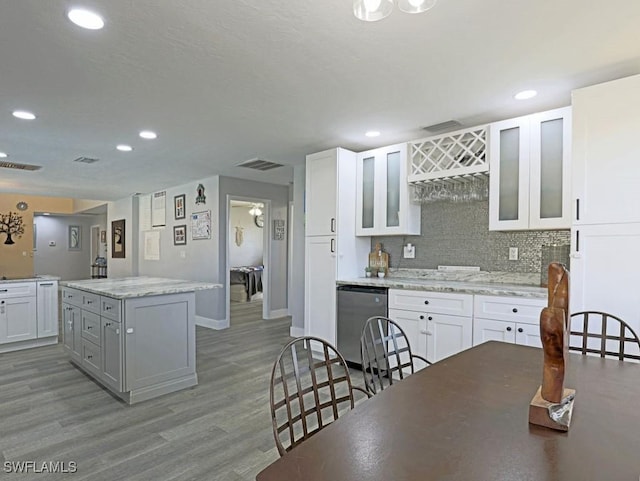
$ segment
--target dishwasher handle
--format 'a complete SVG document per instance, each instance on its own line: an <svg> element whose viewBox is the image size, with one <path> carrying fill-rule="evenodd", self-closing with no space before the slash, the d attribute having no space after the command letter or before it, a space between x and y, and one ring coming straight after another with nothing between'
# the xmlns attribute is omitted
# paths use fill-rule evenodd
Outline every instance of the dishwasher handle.
<svg viewBox="0 0 640 481"><path fill-rule="evenodd" d="M381 287L373 287L354 285L342 285L337 287L337 291L350 292L355 292L375 294L382 295L386 296L388 289Z"/></svg>

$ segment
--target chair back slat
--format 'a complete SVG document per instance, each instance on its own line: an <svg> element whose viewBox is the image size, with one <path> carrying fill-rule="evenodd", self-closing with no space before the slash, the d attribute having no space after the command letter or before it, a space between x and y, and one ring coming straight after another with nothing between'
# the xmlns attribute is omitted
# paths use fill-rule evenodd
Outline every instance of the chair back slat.
<svg viewBox="0 0 640 481"><path fill-rule="evenodd" d="M569 350L579 352L584 355L590 354L597 355L603 358L613 358L623 361L633 361L640 362L640 338L627 323L615 315L600 311L581 311L571 315L569 343Z"/></svg>
<svg viewBox="0 0 640 481"><path fill-rule="evenodd" d="M361 354L362 370L366 389L372 394L382 391L396 380L402 379L415 372L410 343L403 329L395 322L387 317L376 316L368 319L363 329L361 337Z"/></svg>
<svg viewBox="0 0 640 481"><path fill-rule="evenodd" d="M283 347L273 366L270 383L270 407L274 437L279 454L282 455L327 426L346 411L354 407L353 387L346 361L332 345L319 338L306 336L292 340Z"/></svg>

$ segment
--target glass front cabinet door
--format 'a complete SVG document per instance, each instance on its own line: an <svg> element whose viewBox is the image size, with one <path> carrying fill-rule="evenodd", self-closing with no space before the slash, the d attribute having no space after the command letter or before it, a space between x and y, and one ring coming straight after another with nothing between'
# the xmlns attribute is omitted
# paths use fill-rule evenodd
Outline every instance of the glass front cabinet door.
<svg viewBox="0 0 640 481"><path fill-rule="evenodd" d="M420 234L420 205L411 203L407 179L407 144L399 144L363 152L358 154L357 175L357 210L356 235L362 236L383 235L395 235Z"/></svg>
<svg viewBox="0 0 640 481"><path fill-rule="evenodd" d="M490 163L490 215L489 224L490 230L522 230L567 229L571 226L570 208L571 110L567 107L491 124L489 145Z"/></svg>

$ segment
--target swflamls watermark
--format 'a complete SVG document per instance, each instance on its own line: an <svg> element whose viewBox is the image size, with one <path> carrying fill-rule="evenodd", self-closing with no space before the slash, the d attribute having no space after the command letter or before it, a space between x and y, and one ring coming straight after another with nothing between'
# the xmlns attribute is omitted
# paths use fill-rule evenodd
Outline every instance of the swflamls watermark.
<svg viewBox="0 0 640 481"><path fill-rule="evenodd" d="M46 461L42 462L30 461L5 461L3 467L4 472L9 474L44 473L53 473L68 474L77 472L77 463L74 461Z"/></svg>

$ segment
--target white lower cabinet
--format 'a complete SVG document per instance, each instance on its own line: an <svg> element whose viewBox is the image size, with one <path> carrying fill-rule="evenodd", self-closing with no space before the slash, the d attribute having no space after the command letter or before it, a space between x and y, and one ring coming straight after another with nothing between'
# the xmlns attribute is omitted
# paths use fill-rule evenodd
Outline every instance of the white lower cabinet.
<svg viewBox="0 0 640 481"><path fill-rule="evenodd" d="M487 296L475 295L474 300L474 313L473 346L493 340L537 347L542 347L540 336L539 319L541 311L547 304L547 299L531 299L503 296Z"/></svg>
<svg viewBox="0 0 640 481"><path fill-rule="evenodd" d="M389 289L389 317L400 325L407 335L413 352L426 358L431 362L436 362L471 347L473 328L472 318L473 296L466 294L456 294L396 289ZM421 368L423 363L419 363L416 367Z"/></svg>

